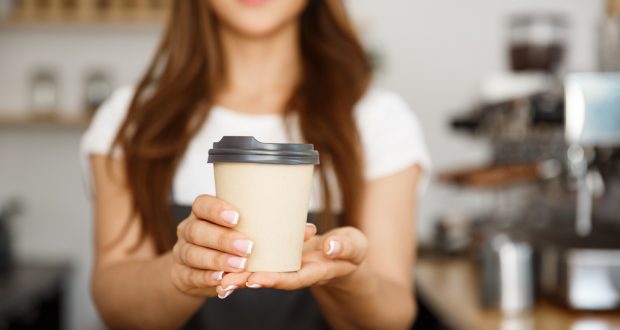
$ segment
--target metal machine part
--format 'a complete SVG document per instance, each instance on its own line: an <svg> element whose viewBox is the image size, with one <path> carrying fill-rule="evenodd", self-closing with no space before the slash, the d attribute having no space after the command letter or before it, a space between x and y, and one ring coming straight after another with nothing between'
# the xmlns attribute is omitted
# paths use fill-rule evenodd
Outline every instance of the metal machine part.
<svg viewBox="0 0 620 330"><path fill-rule="evenodd" d="M605 187L600 173L595 167L589 167L588 160L585 156L585 147L615 147L620 146L620 74L573 74L568 76L565 82L565 100L566 105L565 126L566 141L571 144L567 154L571 174L575 177L577 184L576 232L584 237L590 233L592 226L592 200L596 194L601 195Z"/></svg>
<svg viewBox="0 0 620 330"><path fill-rule="evenodd" d="M481 286L482 292L483 305L487 307L499 307L505 314L516 314L524 312L532 308L535 294L534 275L534 254L531 244L524 241L516 240L505 234L500 234L493 237L483 249Z"/></svg>
<svg viewBox="0 0 620 330"><path fill-rule="evenodd" d="M539 255L540 265L539 281L541 290L544 295L552 298L569 308L579 310L606 311L620 309L620 241L616 240L620 232L612 228L600 228L594 227L589 236L583 237L568 233L563 233L551 235L541 235L536 248Z"/></svg>

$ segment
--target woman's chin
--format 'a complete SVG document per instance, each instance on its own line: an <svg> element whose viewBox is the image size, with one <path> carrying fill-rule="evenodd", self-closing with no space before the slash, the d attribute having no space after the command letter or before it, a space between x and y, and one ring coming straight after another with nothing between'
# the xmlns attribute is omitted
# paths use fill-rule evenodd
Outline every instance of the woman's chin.
<svg viewBox="0 0 620 330"><path fill-rule="evenodd" d="M212 0L211 5L217 17L229 29L243 36L252 37L262 37L272 35L293 23L298 21L299 17L308 3L308 0L239 0L235 1L227 0Z"/></svg>
<svg viewBox="0 0 620 330"><path fill-rule="evenodd" d="M266 4L272 0L237 0L242 4L248 6L260 6Z"/></svg>
<svg viewBox="0 0 620 330"><path fill-rule="evenodd" d="M270 21L254 20L247 20L240 24L229 24L228 27L237 34L244 37L251 38L263 38L271 36L276 34L284 29L288 26L287 22L281 22L275 23Z"/></svg>

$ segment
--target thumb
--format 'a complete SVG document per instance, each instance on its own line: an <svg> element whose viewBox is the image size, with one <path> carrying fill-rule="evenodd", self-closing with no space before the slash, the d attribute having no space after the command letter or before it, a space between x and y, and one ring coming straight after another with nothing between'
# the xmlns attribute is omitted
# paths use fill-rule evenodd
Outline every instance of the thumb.
<svg viewBox="0 0 620 330"><path fill-rule="evenodd" d="M365 259L368 246L367 238L361 231L353 227L342 227L333 230L323 235L321 244L317 244L318 248L322 250L323 254L329 258L334 259L346 260L356 264L360 264Z"/></svg>

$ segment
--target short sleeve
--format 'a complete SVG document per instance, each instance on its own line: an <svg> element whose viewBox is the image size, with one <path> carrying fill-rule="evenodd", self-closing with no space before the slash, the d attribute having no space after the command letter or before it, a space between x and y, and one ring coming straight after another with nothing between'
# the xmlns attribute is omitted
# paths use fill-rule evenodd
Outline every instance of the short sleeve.
<svg viewBox="0 0 620 330"><path fill-rule="evenodd" d="M421 126L416 115L399 95L388 91L377 89L370 89L357 105L355 111L356 119L363 148L365 167L364 173L367 180L372 180L391 175L405 169L410 166L417 164L421 166L423 173L423 179L420 185L421 191L425 190L430 178L431 163Z"/></svg>
<svg viewBox="0 0 620 330"><path fill-rule="evenodd" d="M92 195L92 175L89 164L89 156L94 155L106 155L110 153L112 144L120 127L124 121L134 93L133 88L129 87L125 87L116 90L111 96L97 111L85 133L82 137L80 145L80 163L82 171L82 176L86 191ZM121 151L118 149L112 152L112 156L117 157L121 157Z"/></svg>
<svg viewBox="0 0 620 330"><path fill-rule="evenodd" d="M82 137L80 148L80 153L86 157L93 154L107 155L111 150L111 146L124 120L133 97L133 88L129 87L124 87L116 90L111 96L97 111L90 125ZM114 150L112 156L120 156L120 150Z"/></svg>

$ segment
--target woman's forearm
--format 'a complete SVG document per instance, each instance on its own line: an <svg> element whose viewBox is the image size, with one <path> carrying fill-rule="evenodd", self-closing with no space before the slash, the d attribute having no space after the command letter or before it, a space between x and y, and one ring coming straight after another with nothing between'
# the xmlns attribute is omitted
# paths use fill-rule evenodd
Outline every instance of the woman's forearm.
<svg viewBox="0 0 620 330"><path fill-rule="evenodd" d="M393 281L382 278L373 272L364 262L354 273L345 278L336 280L322 286L314 286L311 290L326 318L332 327L339 329L408 329L413 321L416 313L416 307L411 290Z"/></svg>
<svg viewBox="0 0 620 330"><path fill-rule="evenodd" d="M108 327L115 328L148 329L167 329L181 327L204 302L204 298L195 297L183 293L176 289L170 278L170 271L173 261L171 253L167 253L154 259L146 260L130 261L95 269L92 285L93 295L101 316Z"/></svg>

